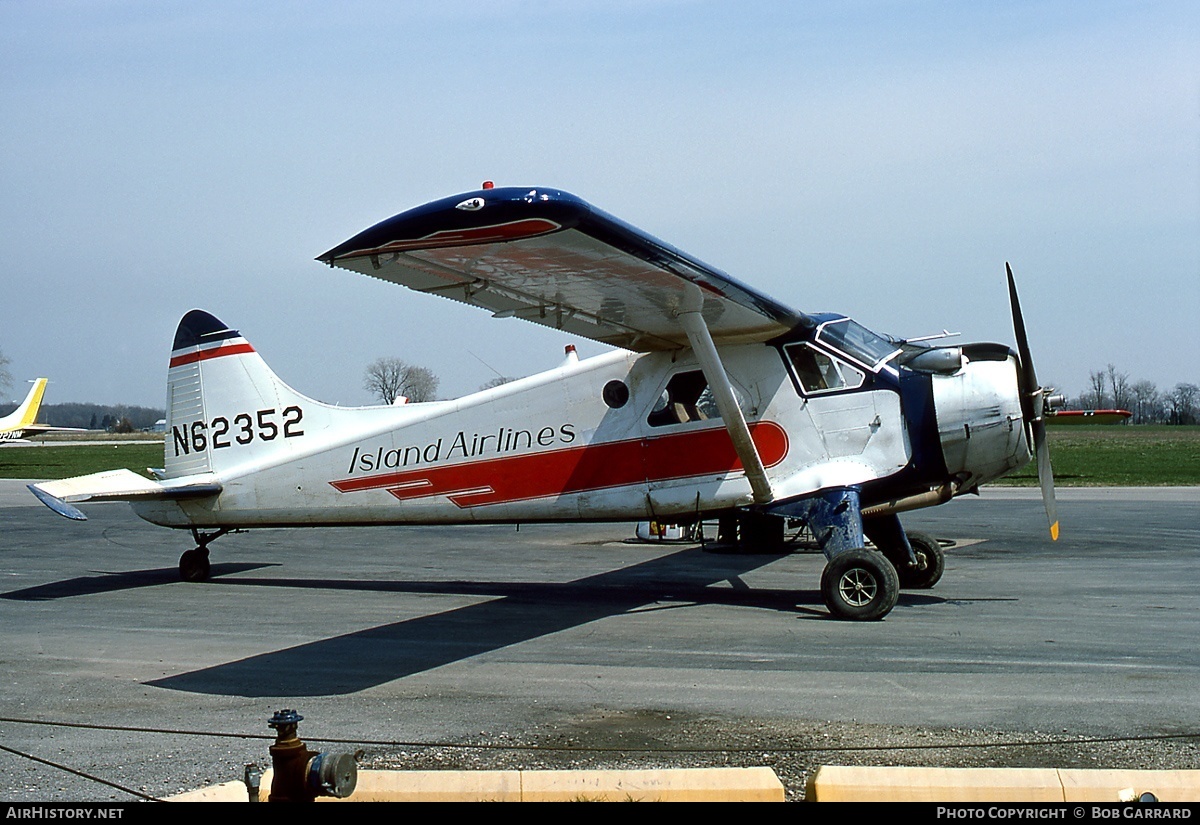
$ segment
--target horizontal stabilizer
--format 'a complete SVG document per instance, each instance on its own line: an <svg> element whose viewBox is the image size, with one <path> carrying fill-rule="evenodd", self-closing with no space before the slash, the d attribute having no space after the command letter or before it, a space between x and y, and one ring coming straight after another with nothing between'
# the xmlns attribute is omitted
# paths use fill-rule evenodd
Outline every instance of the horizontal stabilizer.
<svg viewBox="0 0 1200 825"><path fill-rule="evenodd" d="M166 484L148 479L128 469L119 469L73 478L28 485L31 492L48 507L63 516L77 520L86 520L84 514L73 506L70 502L95 501L130 501L140 499L179 499L204 497L218 494L222 489L220 484L210 481L199 481L186 484Z"/></svg>
<svg viewBox="0 0 1200 825"><path fill-rule="evenodd" d="M90 432L85 428L59 427L45 425L33 424L23 428L23 434L27 437L35 436L50 433L75 433Z"/></svg>

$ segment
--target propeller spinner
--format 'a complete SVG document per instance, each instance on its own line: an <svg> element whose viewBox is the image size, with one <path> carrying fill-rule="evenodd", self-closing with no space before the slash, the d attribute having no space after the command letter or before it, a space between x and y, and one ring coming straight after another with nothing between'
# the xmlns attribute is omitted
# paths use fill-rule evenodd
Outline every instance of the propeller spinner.
<svg viewBox="0 0 1200 825"><path fill-rule="evenodd" d="M1029 426L1036 452L1038 476L1052 540L1057 540L1059 535L1059 523L1057 518L1053 475L1050 458L1044 418L1047 404L1047 389L1042 387L1037 381L1011 267L1006 261L1006 269L1014 330L1020 362L1018 376L1019 390L1024 420Z"/></svg>

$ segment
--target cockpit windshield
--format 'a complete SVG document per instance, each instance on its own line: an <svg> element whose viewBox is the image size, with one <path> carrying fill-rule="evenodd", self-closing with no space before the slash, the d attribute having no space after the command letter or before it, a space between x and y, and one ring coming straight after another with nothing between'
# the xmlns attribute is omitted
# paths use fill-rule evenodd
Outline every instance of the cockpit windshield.
<svg viewBox="0 0 1200 825"><path fill-rule="evenodd" d="M844 318L823 323L815 336L818 341L848 356L859 363L873 370L901 351L894 343L850 319Z"/></svg>

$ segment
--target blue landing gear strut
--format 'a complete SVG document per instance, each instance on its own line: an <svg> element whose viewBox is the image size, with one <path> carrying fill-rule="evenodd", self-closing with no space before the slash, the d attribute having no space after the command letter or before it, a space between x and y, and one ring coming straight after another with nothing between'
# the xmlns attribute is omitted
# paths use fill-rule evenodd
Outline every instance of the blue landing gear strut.
<svg viewBox="0 0 1200 825"><path fill-rule="evenodd" d="M838 618L859 621L879 620L888 614L896 604L900 588L900 581L895 567L882 553L866 549L859 490L856 486L828 490L811 497L772 506L766 510L773 515L802 520L808 527L828 561L821 578L821 592L826 605L832 615Z"/></svg>
<svg viewBox="0 0 1200 825"><path fill-rule="evenodd" d="M891 562L897 571L902 589L931 589L940 579L944 571L945 560L944 553L937 539L927 534L913 531L906 532L895 514L864 519L863 526L867 537Z"/></svg>

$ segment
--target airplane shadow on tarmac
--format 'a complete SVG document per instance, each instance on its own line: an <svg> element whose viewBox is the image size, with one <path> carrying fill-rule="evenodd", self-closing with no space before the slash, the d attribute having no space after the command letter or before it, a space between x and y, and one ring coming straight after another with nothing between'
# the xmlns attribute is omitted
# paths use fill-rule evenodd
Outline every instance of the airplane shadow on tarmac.
<svg viewBox="0 0 1200 825"><path fill-rule="evenodd" d="M739 577L781 558L779 554L715 553L691 547L638 564L565 583L472 581L356 580L253 578L232 575L278 566L274 564L213 563L208 585L409 593L491 597L487 602L363 630L148 682L152 686L194 693L254 697L344 695L546 635L638 609L672 609L694 605L732 605L794 613L806 619L830 619L818 590L751 589ZM93 595L180 582L174 567L98 574L0 594L1 599L39 601ZM900 602L910 604L939 602L934 596L904 592Z"/></svg>
<svg viewBox="0 0 1200 825"><path fill-rule="evenodd" d="M223 584L480 596L493 597L490 601L360 631L149 682L152 686L197 693L254 697L344 695L546 635L641 608L668 609L696 604L727 604L796 613L815 620L829 618L817 591L749 589L738 577L780 558L777 554L713 554L691 548L633 566L591 576L564 584L470 581L349 581L228 578ZM939 600L907 593L901 596L904 602ZM712 587L720 582L730 582L733 587Z"/></svg>
<svg viewBox="0 0 1200 825"><path fill-rule="evenodd" d="M0 598L17 601L44 601L81 596L93 595L170 584L178 584L180 580L178 569L172 567L120 572L97 571L95 575L78 577L0 594ZM277 566L272 564L224 563L211 565L211 576L226 575Z"/></svg>

